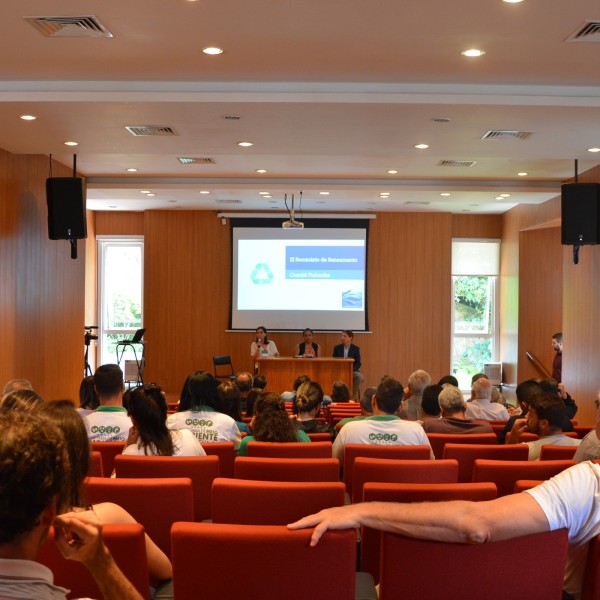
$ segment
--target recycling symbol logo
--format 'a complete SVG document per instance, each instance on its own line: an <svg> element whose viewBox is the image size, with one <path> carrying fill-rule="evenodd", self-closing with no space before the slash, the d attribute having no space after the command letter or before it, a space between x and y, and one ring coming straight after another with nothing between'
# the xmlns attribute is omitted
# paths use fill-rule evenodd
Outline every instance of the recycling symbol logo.
<svg viewBox="0 0 600 600"><path fill-rule="evenodd" d="M258 263L252 272L251 278L254 284L268 284L273 280L273 275L268 265L264 263Z"/></svg>

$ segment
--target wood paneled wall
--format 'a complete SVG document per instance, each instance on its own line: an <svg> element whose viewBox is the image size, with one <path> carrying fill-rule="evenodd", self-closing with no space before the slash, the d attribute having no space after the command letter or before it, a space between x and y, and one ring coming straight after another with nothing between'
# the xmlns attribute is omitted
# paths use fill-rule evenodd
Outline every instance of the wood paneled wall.
<svg viewBox="0 0 600 600"><path fill-rule="evenodd" d="M3 289L0 295L0 322L2 326L2 343L0 347L0 386L13 377L23 377L32 381L36 390L47 399L67 398L76 399L83 372L83 339L86 244L79 241L78 260L71 260L69 244L65 241L52 241L48 239L45 183L48 173L48 158L43 156L13 155L0 149L0 275ZM71 176L71 168L53 162L53 176Z"/></svg>

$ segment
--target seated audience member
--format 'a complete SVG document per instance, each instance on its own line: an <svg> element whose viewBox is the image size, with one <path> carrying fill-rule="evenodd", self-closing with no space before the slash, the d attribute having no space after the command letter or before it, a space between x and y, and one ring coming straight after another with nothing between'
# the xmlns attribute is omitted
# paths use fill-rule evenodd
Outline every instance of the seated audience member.
<svg viewBox="0 0 600 600"><path fill-rule="evenodd" d="M596 408L596 424L594 429L593 429L584 437L576 451L573 459L577 462L588 460L600 459L600 393L599 391L597 398L593 401Z"/></svg>
<svg viewBox="0 0 600 600"><path fill-rule="evenodd" d="M490 424L486 422L478 422L466 418L465 413L467 406L462 393L458 388L446 384L441 391L438 398L441 409L442 418L435 420L428 420L423 423L424 430L428 433L466 434L475 433L494 433Z"/></svg>
<svg viewBox="0 0 600 600"><path fill-rule="evenodd" d="M376 387L368 387L364 392L361 397L360 401L361 409L361 414L353 417L347 417L341 420L336 427L339 431L346 423L357 420L362 420L368 417L373 416L372 399L376 392Z"/></svg>
<svg viewBox="0 0 600 600"><path fill-rule="evenodd" d="M44 403L43 399L33 390L22 389L18 389L4 395L0 400L0 412L3 413L14 411L25 412L34 412Z"/></svg>
<svg viewBox="0 0 600 600"><path fill-rule="evenodd" d="M341 343L335 346L334 347L332 355L335 358L346 358L354 360L353 367L353 392L352 397L358 402L360 395L360 385L364 382L364 377L360 371L362 363L361 361L360 348L353 343L354 333L350 330L343 330L341 336Z"/></svg>
<svg viewBox="0 0 600 600"><path fill-rule="evenodd" d="M490 381L487 378L483 377L476 380L472 385L471 400L467 405L465 416L470 419L491 420L509 420L509 415L507 409L501 404L491 402L492 388Z"/></svg>
<svg viewBox="0 0 600 600"><path fill-rule="evenodd" d="M247 444L252 441L271 442L310 442L310 439L304 431L295 427L285 408L285 404L279 395L273 392L259 392L255 405L255 413L252 423L253 436L247 436L242 439L238 455L247 456Z"/></svg>
<svg viewBox="0 0 600 600"><path fill-rule="evenodd" d="M167 428L172 429L190 429L201 444L213 442L233 441L235 450L239 449L241 435L235 421L229 416L219 412L219 400L216 381L210 372L203 371L194 371L188 377L184 386L185 391L182 395L177 413L170 415L167 419Z"/></svg>
<svg viewBox="0 0 600 600"><path fill-rule="evenodd" d="M477 380L481 379L485 379L489 380L488 376L484 373L477 373L473 375L471 381L471 385L473 385Z"/></svg>
<svg viewBox="0 0 600 600"><path fill-rule="evenodd" d="M341 428L333 445L332 455L342 462L344 457L344 448L346 444L395 445L431 445L420 424L402 420L395 414L400 408L404 392L401 383L390 377L384 377L378 386L372 400L373 416L362 420L348 423Z"/></svg>
<svg viewBox="0 0 600 600"><path fill-rule="evenodd" d="M306 383L304 382L310 381L310 376L306 374L303 374L296 377L293 383L293 391L284 391L281 395L282 400L285 402L294 402L296 395L297 390L301 384Z"/></svg>
<svg viewBox="0 0 600 600"><path fill-rule="evenodd" d="M254 384L254 378L249 372L238 372L235 376L234 381L240 393L240 401L242 414L246 416L251 416L252 410L252 406L248 406L247 397Z"/></svg>
<svg viewBox="0 0 600 600"><path fill-rule="evenodd" d="M219 397L219 408L221 412L233 418L240 432L251 433L249 427L243 422L241 412L241 398L239 389L234 382L229 381L219 384L217 390Z"/></svg>
<svg viewBox="0 0 600 600"><path fill-rule="evenodd" d="M51 571L35 561L41 546L46 540L51 524L56 528L55 541L65 558L81 562L93 576L104 598L118 598L122 600L142 600L142 597L121 572L103 542L101 523L92 511L78 512L63 512L69 509L70 473L72 466L69 462L65 441L59 429L48 420L36 414L14 413L0 415L0 479L2 490L0 497L0 597L4 599L19 598L54 600L65 600L68 590L54 585Z"/></svg>
<svg viewBox="0 0 600 600"><path fill-rule="evenodd" d="M313 336L314 334L311 328L307 328L303 330L303 342L295 346L294 353L295 356L300 356L304 357L313 358L321 356L320 349L320 345L313 342Z"/></svg>
<svg viewBox="0 0 600 600"><path fill-rule="evenodd" d="M266 389L267 384L268 382L267 377L263 374L258 374L253 377L253 387L257 389L262 390Z"/></svg>
<svg viewBox="0 0 600 600"><path fill-rule="evenodd" d="M569 598L580 598L589 541L600 534L600 519L596 518L600 510L600 466L590 462L584 462L565 470L549 480L525 492L508 495L489 501L477 502L463 501L403 503L369 502L326 509L289 525L290 529L314 527L310 545L315 546L327 530L354 529L365 526L416 538L457 543L479 544L564 528L568 530L569 549L565 572L564 589Z"/></svg>
<svg viewBox="0 0 600 600"><path fill-rule="evenodd" d="M323 399L323 391L320 385L316 382L312 381L302 383L297 391L296 398L296 404L298 412L297 416L293 420L295 426L307 433L328 433L333 439L334 434L328 423L314 420L319 414Z"/></svg>
<svg viewBox="0 0 600 600"><path fill-rule="evenodd" d="M564 385L552 378L541 379L539 383L543 390L543 391L558 395L564 402L568 419L573 419L578 411L578 407L575 401L566 391Z"/></svg>
<svg viewBox="0 0 600 600"><path fill-rule="evenodd" d="M79 396L80 406L76 409L83 417L99 407L100 403L98 395L95 388L94 377L92 376L84 377L80 385Z"/></svg>
<svg viewBox="0 0 600 600"><path fill-rule="evenodd" d="M331 397L332 403L343 403L352 402L350 389L346 383L342 381L335 381L332 388Z"/></svg>
<svg viewBox="0 0 600 600"><path fill-rule="evenodd" d="M131 420L127 414L127 410L123 405L123 394L124 390L123 373L117 364L107 364L98 367L94 375L94 384L99 397L100 406L84 417L90 441L125 441L129 435L129 431L132 426Z"/></svg>
<svg viewBox="0 0 600 600"><path fill-rule="evenodd" d="M423 424L430 421L439 421L442 415L439 400L439 396L442 390L442 386L435 384L433 384L426 387L422 392L421 407L421 416L420 420Z"/></svg>
<svg viewBox="0 0 600 600"><path fill-rule="evenodd" d="M67 445L67 451L71 467L69 473L70 485L69 510L76 512L86 511L86 504L82 496L82 487L84 479L87 475L90 463L90 445L82 418L77 412L69 400L60 400L46 403L39 412L56 426L62 433ZM154 588L161 582L172 578L172 569L170 561L146 533L146 548L150 580ZM102 524L125 524L136 523L135 519L123 508L113 503L106 502L93 505L93 511Z"/></svg>
<svg viewBox="0 0 600 600"><path fill-rule="evenodd" d="M1 396L3 396L13 391L22 390L33 390L33 386L29 380L21 378L9 380L5 385L2 391Z"/></svg>
<svg viewBox="0 0 600 600"><path fill-rule="evenodd" d="M562 426L566 410L564 403L557 395L545 392L541 392L531 398L527 415L525 419L517 419L514 424L506 443L511 444L518 443L520 434L525 431L529 431L539 436L538 440L526 442L529 448L529 460L539 460L542 446L547 445L579 446L580 440L563 435Z"/></svg>
<svg viewBox="0 0 600 600"><path fill-rule="evenodd" d="M422 394L424 389L431 384L431 377L425 370L418 370L409 375L408 385L408 389L405 393L405 400L404 405L399 416L404 419L417 420L421 419L421 410Z"/></svg>
<svg viewBox="0 0 600 600"><path fill-rule="evenodd" d="M169 430L166 425L168 407L166 399L160 387L154 384L146 384L131 391L128 401L128 413L133 423L123 453L125 455L172 456L205 456L206 453L194 435L189 429Z"/></svg>
<svg viewBox="0 0 600 600"><path fill-rule="evenodd" d="M449 384L455 387L459 388L459 383L456 377L452 375L447 375L440 378L440 379L437 383L437 385L442 386L445 384Z"/></svg>

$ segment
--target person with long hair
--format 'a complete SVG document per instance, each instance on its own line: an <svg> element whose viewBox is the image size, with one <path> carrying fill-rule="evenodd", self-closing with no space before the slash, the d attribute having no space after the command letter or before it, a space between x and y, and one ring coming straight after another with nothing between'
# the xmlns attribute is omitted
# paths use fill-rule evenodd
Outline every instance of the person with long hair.
<svg viewBox="0 0 600 600"><path fill-rule="evenodd" d="M44 403L43 399L34 391L29 389L17 389L6 394L0 398L0 413L4 413L12 411L27 412L33 412L40 408Z"/></svg>
<svg viewBox="0 0 600 600"><path fill-rule="evenodd" d="M71 510L78 511L93 510L100 521L104 524L129 524L136 523L135 519L124 509L115 503L101 503L88 507L83 496L83 482L88 472L91 459L91 448L86 430L85 424L70 400L59 400L44 403L37 412L47 418L60 429L66 442L70 468L70 478L68 488L65 492L70 500ZM162 582L172 579L172 567L168 558L153 541L146 533L145 537L150 584L155 588Z"/></svg>
<svg viewBox="0 0 600 600"><path fill-rule="evenodd" d="M130 430L125 449L123 451L123 455L178 456L205 456L206 453L194 435L189 429L175 430L169 430L166 425L167 415L167 402L160 386L153 384L147 384L132 390L128 399L128 412L133 424Z"/></svg>
<svg viewBox="0 0 600 600"><path fill-rule="evenodd" d="M352 398L350 390L348 386L345 382L341 381L336 381L333 385L331 395L331 400L333 403L346 402L352 402Z"/></svg>
<svg viewBox="0 0 600 600"><path fill-rule="evenodd" d="M241 411L241 394L237 384L231 381L226 381L218 385L219 406L220 411L234 419L241 433L243 432L249 435L252 433L246 423L243 423Z"/></svg>
<svg viewBox="0 0 600 600"><path fill-rule="evenodd" d="M296 392L295 402L297 409L297 414L293 420L293 422L297 428L302 430L306 433L329 433L333 441L334 434L328 423L315 420L319 414L324 395L322 388L317 382L309 381L301 384Z"/></svg>
<svg viewBox="0 0 600 600"><path fill-rule="evenodd" d="M242 439L238 454L246 457L248 443L252 441L275 442L311 442L310 438L304 431L297 429L291 421L285 408L285 404L279 395L273 392L261 392L258 396L254 407L255 413L251 426L253 436L247 436Z"/></svg>
<svg viewBox="0 0 600 600"><path fill-rule="evenodd" d="M98 393L96 392L94 378L93 376L84 377L80 385L79 394L80 406L76 410L82 415L87 415L99 407L100 403Z"/></svg>

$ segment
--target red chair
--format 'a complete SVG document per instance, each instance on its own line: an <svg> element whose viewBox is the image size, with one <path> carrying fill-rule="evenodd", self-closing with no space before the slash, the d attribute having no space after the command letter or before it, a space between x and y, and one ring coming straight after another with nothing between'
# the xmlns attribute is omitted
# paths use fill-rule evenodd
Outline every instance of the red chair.
<svg viewBox="0 0 600 600"><path fill-rule="evenodd" d="M310 441L314 443L314 442L331 441L331 436L329 433L325 432L317 432L315 433L307 433L308 437L312 440Z"/></svg>
<svg viewBox="0 0 600 600"><path fill-rule="evenodd" d="M234 463L236 455L233 442L213 442L201 444L202 446L208 456L215 455L219 457L219 476L224 477L233 477L234 471Z"/></svg>
<svg viewBox="0 0 600 600"><path fill-rule="evenodd" d="M130 513L137 522L143 525L145 530L152 539L167 556L171 556L170 530L174 521L194 521L194 509L192 483L190 478L161 478L143 479L105 478L87 478L84 483L84 497L91 505L103 502L112 502L119 505Z"/></svg>
<svg viewBox="0 0 600 600"><path fill-rule="evenodd" d="M332 458L332 444L330 440L315 443L297 442L280 443L252 441L247 444L247 455L251 457L286 458Z"/></svg>
<svg viewBox="0 0 600 600"><path fill-rule="evenodd" d="M477 459L514 460L528 460L529 449L527 445L521 444L502 445L476 444L458 444L448 443L445 445L443 459L456 459L459 464L459 469L458 482L472 482L473 463Z"/></svg>
<svg viewBox="0 0 600 600"><path fill-rule="evenodd" d="M597 600L600 596L600 536L597 536L589 542L586 564L582 586L581 596L581 600Z"/></svg>
<svg viewBox="0 0 600 600"><path fill-rule="evenodd" d="M476 459L473 470L473 482L493 482L497 485L499 497L513 493L516 481L522 479L539 479L546 480L576 463L572 460L536 461L505 461Z"/></svg>
<svg viewBox="0 0 600 600"><path fill-rule="evenodd" d="M115 458L115 469L117 478L150 478L189 477L192 482L194 505L194 520L199 521L211 518L211 490L214 479L219 476L219 456L188 457L174 456L126 456L122 455Z"/></svg>
<svg viewBox="0 0 600 600"><path fill-rule="evenodd" d="M425 484L367 482L363 487L363 501L398 502L426 502L456 500L481 501L491 500L497 497L496 485L492 483L471 483ZM361 534L361 570L372 575L376 584L379 580L380 572L380 561L381 531L375 529L364 527Z"/></svg>
<svg viewBox="0 0 600 600"><path fill-rule="evenodd" d="M148 570L145 541L144 528L139 524L103 525L103 532L104 543L110 551L117 564L126 577L146 600L150 600ZM54 584L69 589L68 598L102 598L101 593L94 579L87 569L79 562L65 559L60 552L54 541L54 531L51 527L48 538L45 543L41 546L37 561L49 568L54 576Z"/></svg>
<svg viewBox="0 0 600 600"><path fill-rule="evenodd" d="M325 459L317 458L304 459L290 458L236 457L234 469L236 479L244 479L278 481L339 481L339 460L332 458Z"/></svg>
<svg viewBox="0 0 600 600"><path fill-rule="evenodd" d="M439 460L435 461L375 459L362 457L357 457L354 463L353 474L352 503L362 502L364 483L369 482L414 483L457 483L458 473L458 464L456 460Z"/></svg>
<svg viewBox="0 0 600 600"><path fill-rule="evenodd" d="M280 482L217 478L213 483L212 490L213 522L219 523L266 525L284 525L296 521L305 516L333 506L340 506L344 504L345 488L342 482Z"/></svg>
<svg viewBox="0 0 600 600"><path fill-rule="evenodd" d="M494 445L498 443L497 437L495 433L481 434L453 434L427 433L432 449L436 459L442 458L445 444L447 443L462 444L485 444Z"/></svg>
<svg viewBox="0 0 600 600"><path fill-rule="evenodd" d="M388 600L402 598L442 598L446 600L505 600L509 598L525 598L529 600L561 599L564 572L567 556L567 530L561 530L539 533L502 541L485 543L477 545L420 540L389 533L383 533L380 587L380 600ZM535 557L535 563L543 566L543 576L524 576L508 573L505 564L508 557L518 556Z"/></svg>
<svg viewBox="0 0 600 600"><path fill-rule="evenodd" d="M92 451L98 451L102 454L103 473L105 477L109 477L112 475L114 468L114 461L116 456L121 454L125 446L125 442L101 442L91 441Z"/></svg>
<svg viewBox="0 0 600 600"><path fill-rule="evenodd" d="M564 432L561 433L567 437L569 437L573 439L579 439L579 434L575 431L568 431Z"/></svg>
<svg viewBox="0 0 600 600"><path fill-rule="evenodd" d="M262 600L266 598L293 600L331 600L355 600L356 535L354 530L327 531L316 547L308 546L312 529L290 531L284 526L235 525L208 523L176 523L172 530L174 585L175 598L188 599L203 597L219 600L230 600L234 598L245 598L249 600ZM233 566L242 561L244 566L243 573L237 573ZM298 582L295 575L300 567L305 575Z"/></svg>
<svg viewBox="0 0 600 600"><path fill-rule="evenodd" d="M540 461L551 460L573 459L573 458L578 447L576 446L547 445L543 445L541 449L540 456Z"/></svg>
<svg viewBox="0 0 600 600"><path fill-rule="evenodd" d="M519 435L518 442L521 443L525 443L538 440L539 436L536 434L529 432L524 432Z"/></svg>
<svg viewBox="0 0 600 600"><path fill-rule="evenodd" d="M357 444L348 444L344 446L344 454L343 477L348 493L352 491L352 480L354 463L357 457L402 460L431 460L431 447L426 445L387 446L381 445Z"/></svg>
<svg viewBox="0 0 600 600"><path fill-rule="evenodd" d="M542 483L545 480L516 480L514 488L514 493L519 493L526 490L533 488Z"/></svg>
<svg viewBox="0 0 600 600"><path fill-rule="evenodd" d="M90 466L87 475L91 477L100 477L104 476L103 466L102 459L102 454L98 451L92 451L90 455Z"/></svg>
<svg viewBox="0 0 600 600"><path fill-rule="evenodd" d="M580 439L583 439L592 429L596 428L592 426L584 426L574 425L574 429Z"/></svg>

